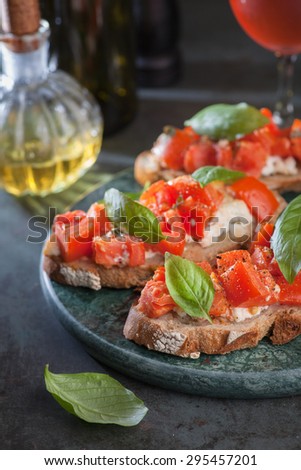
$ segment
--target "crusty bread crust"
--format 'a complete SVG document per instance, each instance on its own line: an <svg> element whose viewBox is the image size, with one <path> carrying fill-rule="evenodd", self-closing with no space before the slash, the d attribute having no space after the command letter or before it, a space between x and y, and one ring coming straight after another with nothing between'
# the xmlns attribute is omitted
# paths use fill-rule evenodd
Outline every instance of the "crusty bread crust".
<svg viewBox="0 0 301 470"><path fill-rule="evenodd" d="M216 319L211 325L208 321L201 319L194 319L186 315L178 315L175 311L157 318L149 318L138 310L136 305L132 305L123 330L124 337L150 349L182 357L198 358L201 353L212 354L225 354L235 350L255 347L263 337L269 336L273 344L285 344L301 334L301 308L293 306L273 305L257 316L237 323Z"/></svg>
<svg viewBox="0 0 301 470"><path fill-rule="evenodd" d="M162 168L159 160L157 156L149 150L141 153L136 158L134 166L134 175L137 182L143 186L147 183L152 183L160 179L168 181L178 176L186 174L184 171L178 171ZM299 165L298 173L295 175L277 175L260 178L270 189L282 192L289 191L301 191L301 169Z"/></svg>

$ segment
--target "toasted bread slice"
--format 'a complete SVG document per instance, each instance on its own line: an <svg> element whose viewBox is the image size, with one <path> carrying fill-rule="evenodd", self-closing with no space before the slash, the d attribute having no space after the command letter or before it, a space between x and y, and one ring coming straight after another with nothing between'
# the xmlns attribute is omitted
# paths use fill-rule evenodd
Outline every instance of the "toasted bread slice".
<svg viewBox="0 0 301 470"><path fill-rule="evenodd" d="M168 181L178 176L185 174L185 171L177 171L165 168L160 165L160 160L152 151L148 150L141 153L136 158L134 166L134 175L137 182L143 186L148 183L152 183L160 179ZM298 173L295 175L282 175L278 174L271 176L263 176L261 179L270 189L280 191L278 192L293 191L301 191L301 167L299 163L298 168Z"/></svg>
<svg viewBox="0 0 301 470"><path fill-rule="evenodd" d="M87 287L94 290L99 290L103 287L120 288L126 288L144 286L148 279L152 276L154 271L162 262L161 255L154 256L143 265L135 267L120 267L116 266L109 268L96 264L92 259L86 258L81 258L72 262L64 262L60 255L55 240L54 235L52 235L46 245L44 252L43 269L51 279L59 283L67 285L76 286Z"/></svg>
<svg viewBox="0 0 301 470"><path fill-rule="evenodd" d="M258 315L240 322L234 323L224 319L220 321L217 317L211 325L208 321L201 319L194 319L186 315L180 315L176 312L172 312L157 318L149 318L137 309L137 305L133 305L126 320L123 333L126 338L149 349L181 357L198 358L201 353L212 354L225 354L235 350L255 347L263 337L269 336L273 344L286 344L301 334L301 308L292 306L276 305L271 306Z"/></svg>
<svg viewBox="0 0 301 470"><path fill-rule="evenodd" d="M60 255L60 250L55 240L55 236L53 233L46 244L44 251L44 270L49 276L49 277L57 282L68 285L87 287L97 291L102 287L119 288L142 287L151 278L154 272L157 267L164 264L164 256L159 253L153 253L152 256L148 257L144 265L134 267L124 266L123 267L115 266L108 268L95 263L92 259L86 258L81 258L72 262L65 262ZM231 251L242 247L242 243L230 238L229 231L223 240L210 243L209 246L203 246L202 241L187 240L183 255L185 258L195 262L207 261L211 263L215 260L217 254L227 251ZM256 229L256 224L253 219L253 222L245 226L244 233L246 239L243 246L247 247ZM275 221L277 217L287 205L285 201L279 194L275 193L279 202L279 206L271 221ZM238 214L238 212L232 212L232 214Z"/></svg>

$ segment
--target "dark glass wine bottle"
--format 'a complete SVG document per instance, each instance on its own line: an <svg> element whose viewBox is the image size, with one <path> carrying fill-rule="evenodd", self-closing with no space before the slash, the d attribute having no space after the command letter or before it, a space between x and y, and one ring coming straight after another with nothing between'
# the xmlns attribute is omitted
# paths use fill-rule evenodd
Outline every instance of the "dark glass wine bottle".
<svg viewBox="0 0 301 470"><path fill-rule="evenodd" d="M52 33L50 44L51 67L58 67L72 75L94 94L101 106L104 118L104 134L108 135L122 128L134 118L137 110L134 23L131 0L42 0L41 4L43 16L50 22Z"/></svg>
<svg viewBox="0 0 301 470"><path fill-rule="evenodd" d="M167 86L172 84L178 79L180 72L179 31L179 14L177 0L132 0L135 23L136 41L136 63L138 86L152 87Z"/></svg>

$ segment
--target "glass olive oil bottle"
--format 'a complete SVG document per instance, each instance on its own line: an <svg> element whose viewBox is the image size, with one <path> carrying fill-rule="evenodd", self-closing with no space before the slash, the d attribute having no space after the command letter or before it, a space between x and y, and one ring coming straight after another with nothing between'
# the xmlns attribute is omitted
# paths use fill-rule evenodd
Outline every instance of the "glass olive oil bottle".
<svg viewBox="0 0 301 470"><path fill-rule="evenodd" d="M61 69L71 74L94 95L100 104L104 118L104 134L108 135L122 128L134 118L137 108L135 69L135 50L134 21L131 0L42 0L42 10L52 29L52 36L50 40L51 67Z"/></svg>
<svg viewBox="0 0 301 470"><path fill-rule="evenodd" d="M30 34L19 35L4 32L0 34L0 45L3 62L3 70L0 79L0 186L16 196L29 195L45 196L50 193L61 191L74 182L92 166L98 157L102 141L103 122L100 109L94 97L65 72L58 71L50 72L48 66L48 39L50 32L48 22L41 20L38 30Z"/></svg>

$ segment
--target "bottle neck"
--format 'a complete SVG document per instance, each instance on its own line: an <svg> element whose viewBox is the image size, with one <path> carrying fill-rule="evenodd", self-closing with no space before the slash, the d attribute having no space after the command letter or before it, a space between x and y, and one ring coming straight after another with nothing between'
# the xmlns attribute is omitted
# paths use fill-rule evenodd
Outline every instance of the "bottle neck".
<svg viewBox="0 0 301 470"><path fill-rule="evenodd" d="M44 80L48 73L48 41L46 41L36 50L29 52L16 52L11 50L4 45L2 48L3 70L4 75L5 75L15 82L35 82Z"/></svg>
<svg viewBox="0 0 301 470"><path fill-rule="evenodd" d="M49 34L49 26L47 22L42 19L40 28L38 32L32 35L17 36L10 34L4 34L0 35L0 42L2 58L2 73L14 82L35 83L44 80L48 74L49 70L48 64Z"/></svg>

